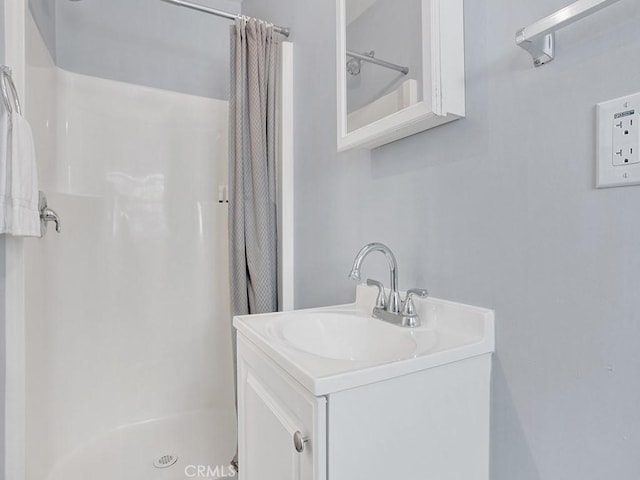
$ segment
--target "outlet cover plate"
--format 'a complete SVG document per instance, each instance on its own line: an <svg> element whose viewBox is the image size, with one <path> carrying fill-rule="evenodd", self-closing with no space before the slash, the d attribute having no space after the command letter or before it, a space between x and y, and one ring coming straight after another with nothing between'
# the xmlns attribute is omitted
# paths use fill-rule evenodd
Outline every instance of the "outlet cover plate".
<svg viewBox="0 0 640 480"><path fill-rule="evenodd" d="M640 93L597 104L597 131L596 188L602 188L640 184Z"/></svg>

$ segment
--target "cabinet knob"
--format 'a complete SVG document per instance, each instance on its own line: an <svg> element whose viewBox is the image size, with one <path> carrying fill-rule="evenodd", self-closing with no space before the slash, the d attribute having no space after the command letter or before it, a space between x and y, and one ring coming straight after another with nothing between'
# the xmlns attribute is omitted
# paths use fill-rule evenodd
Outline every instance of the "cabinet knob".
<svg viewBox="0 0 640 480"><path fill-rule="evenodd" d="M305 445L308 441L308 439L303 437L302 433L300 431L296 431L293 435L293 440L294 446L295 448L298 453L302 453L305 449Z"/></svg>

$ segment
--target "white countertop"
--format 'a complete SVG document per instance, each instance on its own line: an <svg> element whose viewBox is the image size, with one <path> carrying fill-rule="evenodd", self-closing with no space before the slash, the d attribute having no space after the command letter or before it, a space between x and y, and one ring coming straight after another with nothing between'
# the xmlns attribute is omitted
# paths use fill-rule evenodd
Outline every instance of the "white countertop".
<svg viewBox="0 0 640 480"><path fill-rule="evenodd" d="M281 335L279 326L309 314L333 312L367 318L372 322L382 321L370 317L376 296L377 289L360 285L357 289L356 302L351 304L294 311L255 315L236 316L233 323L238 332L267 354L270 358L316 396L328 394L462 360L494 351L494 311L433 298L415 299L416 308L422 320L422 326L412 329L390 325L389 327L398 328L417 339L418 348L410 357L383 361L360 361L332 359L312 354L294 347Z"/></svg>

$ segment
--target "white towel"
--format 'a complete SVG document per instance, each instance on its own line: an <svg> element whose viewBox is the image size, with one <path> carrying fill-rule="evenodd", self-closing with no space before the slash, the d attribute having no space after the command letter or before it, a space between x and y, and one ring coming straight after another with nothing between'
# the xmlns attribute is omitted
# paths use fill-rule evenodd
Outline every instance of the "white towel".
<svg viewBox="0 0 640 480"><path fill-rule="evenodd" d="M9 116L4 111L0 117L0 233L6 233L16 236L41 236L38 204L39 200L37 173L32 132L28 122L19 114L15 112Z"/></svg>

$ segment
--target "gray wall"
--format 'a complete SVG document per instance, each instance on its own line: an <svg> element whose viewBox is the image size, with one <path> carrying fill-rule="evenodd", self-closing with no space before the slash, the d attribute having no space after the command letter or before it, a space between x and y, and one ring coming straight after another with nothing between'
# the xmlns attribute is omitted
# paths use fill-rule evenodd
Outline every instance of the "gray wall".
<svg viewBox="0 0 640 480"><path fill-rule="evenodd" d="M229 31L230 21L156 0L120 0L75 2L47 0L30 0L31 10L42 34L58 66L70 71L98 77L227 100L229 92ZM233 0L203 0L200 4L236 13L240 11L240 2Z"/></svg>
<svg viewBox="0 0 640 480"><path fill-rule="evenodd" d="M640 187L594 190L594 103L640 91L640 3L631 1L619 3L559 33L557 60L539 69L533 69L530 57L513 43L516 29L567 5L565 0L520 1L480 0L465 2L466 32L467 118L372 151L335 154L335 2L301 2L297 0L244 0L243 12L291 27L295 49L296 261L296 306L306 307L352 301L355 287L346 277L355 253L366 242L377 240L390 244L400 261L400 287L425 286L437 297L496 309L497 341L492 390L492 480L639 478L640 474L640 347L640 220ZM387 280L382 259L371 259L363 274Z"/></svg>
<svg viewBox="0 0 640 480"><path fill-rule="evenodd" d="M29 0L30 11L35 21L44 40L48 47L52 57L55 61L56 55L56 0Z"/></svg>
<svg viewBox="0 0 640 480"><path fill-rule="evenodd" d="M6 339L5 328L5 280L6 276L5 269L5 240L4 235L0 235L0 479L4 478L5 470L5 386L5 375L6 367L5 344ZM0 64L3 64L5 60L5 52L4 33L5 29L4 14L4 0L0 0L0 31Z"/></svg>
<svg viewBox="0 0 640 480"><path fill-rule="evenodd" d="M1 35L0 36L0 63L4 63L5 57L5 45L4 30L5 32L4 25L4 0L0 0L0 24L3 28L2 29L3 34Z"/></svg>

